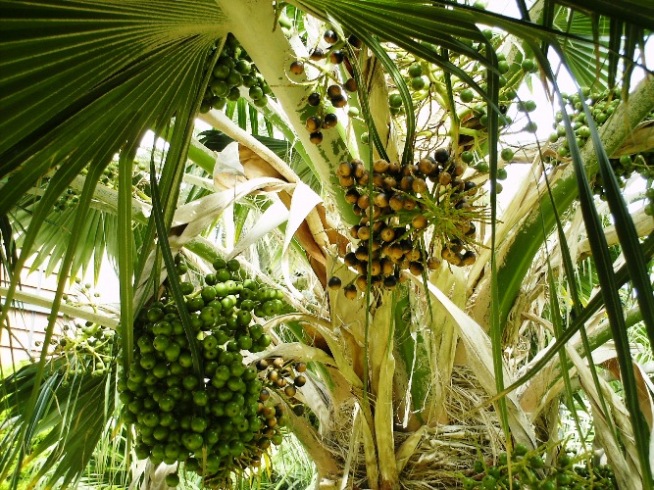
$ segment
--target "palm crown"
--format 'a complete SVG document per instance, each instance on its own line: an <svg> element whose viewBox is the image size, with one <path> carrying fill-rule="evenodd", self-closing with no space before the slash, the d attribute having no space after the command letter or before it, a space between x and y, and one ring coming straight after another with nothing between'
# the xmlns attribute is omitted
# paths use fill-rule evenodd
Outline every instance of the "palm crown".
<svg viewBox="0 0 654 490"><path fill-rule="evenodd" d="M654 300L651 283L654 219L652 123L654 83L645 63L654 10L648 2L517 2L516 15L500 14L466 2L301 0L286 3L210 1L95 1L3 2L0 93L0 210L4 268L2 328L10 334L9 312L14 300L42 304L45 300L20 291L20 274L28 260L57 272L58 284L40 358L4 376L0 390L4 454L0 458L0 478L17 488L24 480L60 487L77 482L105 457L98 449L111 440L121 442L114 452L124 470L135 460L150 459L143 485L165 475L169 486L197 474L207 486L227 486L267 461L270 446L292 431L311 458L322 486L518 488L581 488L616 481L620 488L651 488L652 388L641 361L630 348L635 339L650 347L654 338ZM74 277L99 268L104 255L116 262L121 312L78 306L64 299ZM515 142L510 132L535 133L537 117L525 87L543 87L559 107L550 141ZM508 167L518 162L530 163L530 173L503 210L497 206ZM153 133L166 144L144 156L139 148L144 135ZM589 455L592 444L602 449L613 476L607 477ZM88 322L61 334L59 313ZM625 183L647 187L634 204L626 201ZM562 94L556 79L562 70L572 75L572 93ZM590 408L593 442L579 416ZM573 423L576 435L567 441L558 424Z"/></svg>

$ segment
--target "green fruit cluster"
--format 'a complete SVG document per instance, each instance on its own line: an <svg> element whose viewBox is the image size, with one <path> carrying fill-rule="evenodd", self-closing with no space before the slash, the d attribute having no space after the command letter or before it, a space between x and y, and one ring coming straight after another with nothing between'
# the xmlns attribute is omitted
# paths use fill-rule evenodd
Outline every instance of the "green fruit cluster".
<svg viewBox="0 0 654 490"><path fill-rule="evenodd" d="M256 107L265 107L268 102L268 96L272 95L272 91L246 52L232 34L228 34L226 41L211 74L211 79L207 88L199 111L205 113L212 109L222 109L228 101L237 101L241 96L241 90L247 90L250 98ZM208 57L212 58L213 52Z"/></svg>
<svg viewBox="0 0 654 490"><path fill-rule="evenodd" d="M53 348L53 355L65 357L69 360L69 372L81 371L88 372L95 376L101 376L105 374L112 364L117 348L115 330L93 322L88 321L83 324L77 323L63 326L64 335L52 340Z"/></svg>
<svg viewBox="0 0 654 490"><path fill-rule="evenodd" d="M462 476L463 488L471 490L519 489L540 490L568 490L599 489L612 490L618 488L613 474L609 466L588 466L585 458L573 457L567 452L562 452L554 464L550 465L545 464L542 454L542 448L530 451L523 445L519 444L514 449L511 456L511 470L509 474L509 459L507 453L500 453L496 464L492 465L481 459L476 461L473 468L468 472L467 476Z"/></svg>
<svg viewBox="0 0 654 490"><path fill-rule="evenodd" d="M132 187L132 193L149 200L151 196L149 177L146 173L146 167L143 163L133 166ZM69 187L58 199L54 206L55 211L61 212L76 206L79 201L79 192ZM117 190L118 168L118 161L111 161L103 171L103 174L98 182L111 189ZM83 176L88 174L88 169L84 168L81 172Z"/></svg>
<svg viewBox="0 0 654 490"><path fill-rule="evenodd" d="M238 261L218 259L213 264L215 272L205 275L203 287L196 287L187 280L179 283L186 299L183 305L176 304L167 287L159 299L141 311L134 325L136 346L129 370L122 375L119 384L124 420L136 428L136 453L139 458L149 458L153 464L182 462L187 471L193 471L203 476L207 484L223 487L229 480L229 475L260 464L261 455L271 444L281 442L282 407L273 405L256 368L244 363L242 351L260 352L270 345L271 340L254 318L277 315L284 307L279 293L243 276ZM189 311L193 337L187 338L180 314L180 307ZM190 342L194 343L200 358L201 371L196 370ZM177 268L181 273L188 268L181 262Z"/></svg>
<svg viewBox="0 0 654 490"><path fill-rule="evenodd" d="M595 125L599 128L605 124L608 119L614 112L621 101L621 91L618 87L614 89L595 93L589 89L582 89L583 100L579 94L563 94L562 98L566 104L566 111L571 121L577 146L582 148L591 136L590 130L584 109L584 105L588 106ZM630 178L635 172L645 179L654 180L654 152L647 152L639 154L629 155L608 159L620 185L624 186L626 179ZM569 143L567 139L565 127L562 123L564 115L559 111L555 117L554 131L549 138L550 143L557 144L557 153L560 160L570 156ZM594 193L602 197L604 194L604 186L600 176L598 175L592 185ZM654 212L654 200L650 200L650 204ZM653 111L647 119L654 119Z"/></svg>
<svg viewBox="0 0 654 490"><path fill-rule="evenodd" d="M454 161L448 150L443 148L411 165L401 165L380 159L374 162L369 170L362 161L341 162L336 171L339 182L345 189L345 200L352 204L354 213L362 218L351 230L353 250L344 256L346 264L356 269L360 275L353 284L346 285L344 290L347 297L354 299L358 292L366 289L369 267L373 286L394 287L401 278L400 272L405 269L418 276L426 269L438 267L441 259L457 266L471 265L477 257L472 245L476 231L474 222L483 216L482 208L474 205L478 189L475 184L462 178L466 165ZM341 285L337 278L329 281L330 288L335 289ZM432 241L428 247L422 245L426 236ZM431 228L432 234L424 235Z"/></svg>

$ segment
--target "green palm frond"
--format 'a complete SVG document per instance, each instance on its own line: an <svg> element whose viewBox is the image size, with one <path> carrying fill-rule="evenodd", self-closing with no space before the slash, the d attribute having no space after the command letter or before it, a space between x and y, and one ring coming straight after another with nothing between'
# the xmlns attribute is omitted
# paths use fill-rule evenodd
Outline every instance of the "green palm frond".
<svg viewBox="0 0 654 490"><path fill-rule="evenodd" d="M33 2L10 2L4 6L1 63L2 73L0 107L3 113L0 129L6 136L0 146L3 163L0 167L0 177L11 176L11 184L3 194L0 206L4 211L31 187L37 179L53 167L74 168L76 175L89 161L109 159L127 140L135 138L147 128L165 125L180 108L180 104L189 93L199 94L202 75L211 47L221 34L219 11L208 2L202 4L164 1L145 5L138 2L116 4L111 2L52 4ZM87 20L94 17L94 29L89 29ZM105 128L122 128L116 135ZM178 68L170 71L169 64Z"/></svg>
<svg viewBox="0 0 654 490"><path fill-rule="evenodd" d="M114 411L114 396L115 370L94 370L88 362L92 360L81 355L73 355L73 357L61 356L52 359L45 365L45 378L37 406L31 417L27 418L21 407L28 403L38 372L38 364L28 365L0 381L0 411L6 419L5 426L10 420L16 431L28 429L24 440L11 430L5 433L3 444L3 456L0 460L0 476L4 480L12 469L12 464L20 451L25 451L21 441L32 442L31 451L23 454L23 464L28 465L35 461L41 461L29 477L34 482L47 482L48 487L65 487L79 478L86 467L100 438ZM14 479L21 473L15 472Z"/></svg>

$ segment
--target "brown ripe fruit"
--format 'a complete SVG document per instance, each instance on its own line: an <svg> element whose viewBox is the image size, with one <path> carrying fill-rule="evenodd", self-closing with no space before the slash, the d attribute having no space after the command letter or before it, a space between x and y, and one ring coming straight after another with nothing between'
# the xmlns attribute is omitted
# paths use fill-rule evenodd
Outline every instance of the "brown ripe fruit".
<svg viewBox="0 0 654 490"><path fill-rule="evenodd" d="M305 372L307 369L307 364L303 362L299 362L295 364L295 370L300 373Z"/></svg>
<svg viewBox="0 0 654 490"><path fill-rule="evenodd" d="M304 73L304 62L300 61L301 60L297 60L293 62L292 62L289 69L292 74L296 75L300 75Z"/></svg>
<svg viewBox="0 0 654 490"><path fill-rule="evenodd" d="M372 225L372 229L374 233L378 233L385 225L383 221L374 221Z"/></svg>
<svg viewBox="0 0 654 490"><path fill-rule="evenodd" d="M355 181L353 176L339 176L338 181L339 179L339 184L343 187L351 187L354 185Z"/></svg>
<svg viewBox="0 0 654 490"><path fill-rule="evenodd" d="M444 171L439 174L439 176L438 180L440 184L444 186L450 184L451 180L452 182L452 177L450 173L446 171Z"/></svg>
<svg viewBox="0 0 654 490"><path fill-rule="evenodd" d="M322 128L326 129L330 129L336 126L338 122L338 118L336 114L331 113L327 113L324 118L324 120L322 124Z"/></svg>
<svg viewBox="0 0 654 490"><path fill-rule="evenodd" d="M391 190L397 188L397 180L394 176L386 175L388 176L384 177L383 183L383 187L388 190Z"/></svg>
<svg viewBox="0 0 654 490"><path fill-rule="evenodd" d="M465 164L459 163L454 167L454 173L456 176L460 176L465 172L466 168Z"/></svg>
<svg viewBox="0 0 654 490"><path fill-rule="evenodd" d="M359 178L357 178L357 182L359 185L366 186L369 182L370 176L368 171L365 171L361 177Z"/></svg>
<svg viewBox="0 0 654 490"><path fill-rule="evenodd" d="M461 242L458 238L453 238L449 245L449 248L456 253L459 253L463 251L463 246Z"/></svg>
<svg viewBox="0 0 654 490"><path fill-rule="evenodd" d="M460 201L456 203L455 208L455 209L460 210L468 210L472 208L472 205L465 200L466 199L461 199Z"/></svg>
<svg viewBox="0 0 654 490"><path fill-rule="evenodd" d="M329 29L330 30L325 31L323 35L323 39L330 45L334 44L338 41L338 37L337 33L333 30Z"/></svg>
<svg viewBox="0 0 654 490"><path fill-rule="evenodd" d="M350 78L345 82L344 87L348 92L356 92L358 87L358 86L355 79L354 78Z"/></svg>
<svg viewBox="0 0 654 490"><path fill-rule="evenodd" d="M295 378L294 383L294 385L297 387L301 387L305 385L307 380L305 376L303 375L299 375Z"/></svg>
<svg viewBox="0 0 654 490"><path fill-rule="evenodd" d="M284 366L285 362L283 357L275 357L272 362L272 364L275 368L280 369Z"/></svg>
<svg viewBox="0 0 654 490"><path fill-rule="evenodd" d="M317 132L312 132L310 135L310 142L314 144L319 144L321 143L323 139L323 133L319 131L315 131Z"/></svg>
<svg viewBox="0 0 654 490"><path fill-rule="evenodd" d="M367 273L367 264L368 264L366 260L362 260L360 261L359 261L355 268L358 274L362 275Z"/></svg>
<svg viewBox="0 0 654 490"><path fill-rule="evenodd" d="M355 267L358 263L359 262L354 252L349 252L344 256L344 260L345 264L351 267Z"/></svg>
<svg viewBox="0 0 654 490"><path fill-rule="evenodd" d="M355 253L356 257L359 261L365 261L367 260L369 256L368 251L368 247L364 245L361 245L356 249Z"/></svg>
<svg viewBox="0 0 654 490"><path fill-rule="evenodd" d="M464 190L470 194L476 194L478 188L477 187L475 183L471 181L464 181Z"/></svg>
<svg viewBox="0 0 654 490"><path fill-rule="evenodd" d="M263 411L262 409L262 414L264 418L269 419L275 417L276 413L274 407L268 406L264 406Z"/></svg>
<svg viewBox="0 0 654 490"><path fill-rule="evenodd" d="M418 229L423 229L427 227L428 223L427 219L424 215L420 214L417 214L412 220L412 224L413 228Z"/></svg>
<svg viewBox="0 0 654 490"><path fill-rule="evenodd" d="M384 193L379 193L374 197L373 201L374 205L379 207L380 208L385 208L389 206L389 201L388 196Z"/></svg>
<svg viewBox="0 0 654 490"><path fill-rule="evenodd" d="M403 195L396 194L389 199L389 205L391 209L395 211L399 211L403 209L404 207L404 203L405 199Z"/></svg>
<svg viewBox="0 0 654 490"><path fill-rule="evenodd" d="M419 261L421 257L421 254L419 250L414 248L405 253L405 256L408 260L413 261Z"/></svg>
<svg viewBox="0 0 654 490"><path fill-rule="evenodd" d="M337 175L342 176L349 176L353 174L353 172L354 168L352 164L348 162L341 162L338 166L336 171Z"/></svg>
<svg viewBox="0 0 654 490"><path fill-rule="evenodd" d="M353 174L357 179L363 176L366 172L366 168L364 162L358 159L355 159L350 162L353 170Z"/></svg>
<svg viewBox="0 0 654 490"><path fill-rule="evenodd" d="M445 248L442 252L442 256L444 260L445 260L451 264L457 266L461 264L461 256L449 248Z"/></svg>
<svg viewBox="0 0 654 490"><path fill-rule="evenodd" d="M429 175L437 169L437 165L436 162L429 158L424 158L419 161L418 165L419 171L426 175Z"/></svg>
<svg viewBox="0 0 654 490"><path fill-rule="evenodd" d="M439 268L441 263L441 261L434 257L430 257L427 262L427 267L431 270L435 270Z"/></svg>
<svg viewBox="0 0 654 490"><path fill-rule="evenodd" d="M311 116L306 119L305 124L305 128L310 132L314 132L318 131L321 127L322 125L322 121L320 117L316 116Z"/></svg>
<svg viewBox="0 0 654 490"><path fill-rule="evenodd" d="M386 227L382 229L380 233L380 237L383 241L387 242L391 242L395 237L395 232L393 228L389 227Z"/></svg>
<svg viewBox="0 0 654 490"><path fill-rule="evenodd" d="M367 276L365 275L359 275L356 280L355 283L357 287L360 291L365 291L367 287Z"/></svg>
<svg viewBox="0 0 654 490"><path fill-rule="evenodd" d="M339 64L343 62L345 58L345 54L341 51L339 50L335 50L330 53L329 58L330 62L334 64Z"/></svg>
<svg viewBox="0 0 654 490"><path fill-rule="evenodd" d="M367 209L370 205L370 199L369 195L365 194L361 195L357 201L357 205L362 209Z"/></svg>
<svg viewBox="0 0 654 490"><path fill-rule="evenodd" d="M287 384L287 382L285 378L281 377L274 381L274 382L277 387L282 388L286 386Z"/></svg>
<svg viewBox="0 0 654 490"><path fill-rule="evenodd" d="M360 226L358 225L353 225L350 229L350 236L351 234L352 238L357 239L359 238L359 230Z"/></svg>
<svg viewBox="0 0 654 490"><path fill-rule="evenodd" d="M360 195L356 188L351 188L346 191L345 196L345 200L350 204L355 204L359 198L361 196Z"/></svg>
<svg viewBox="0 0 654 490"><path fill-rule="evenodd" d="M397 262L397 261L401 260L404 255L404 252L399 244L394 244L389 247L388 254L388 256L393 260Z"/></svg>
<svg viewBox="0 0 654 490"><path fill-rule="evenodd" d="M474 236L476 232L476 227L473 222L469 222L467 231L465 231L465 235L468 236Z"/></svg>
<svg viewBox="0 0 654 490"><path fill-rule="evenodd" d="M390 166L389 162L386 161L382 159L378 159L380 160L376 160L373 164L373 168L375 172L384 173L388 170Z"/></svg>
<svg viewBox="0 0 654 490"><path fill-rule="evenodd" d="M268 389L264 388L262 388L260 392L259 401L264 402L270 398L270 393Z"/></svg>
<svg viewBox="0 0 654 490"><path fill-rule="evenodd" d="M374 276L381 274L382 270L381 262L380 261L376 259L377 260L372 260L370 263L371 274Z"/></svg>
<svg viewBox="0 0 654 490"><path fill-rule="evenodd" d="M409 270L412 274L417 276L422 274L424 270L424 267L422 263L418 262L410 262L409 266Z"/></svg>
<svg viewBox="0 0 654 490"><path fill-rule="evenodd" d="M395 269L394 265L390 259L386 258L385 258L381 260L382 275L389 276L393 274Z"/></svg>
<svg viewBox="0 0 654 490"><path fill-rule="evenodd" d="M403 176L399 184L399 188L404 191L411 191L414 178L412 176L408 175L408 176Z"/></svg>
<svg viewBox="0 0 654 490"><path fill-rule="evenodd" d="M268 360L266 359L260 359L256 364L257 369L260 370L264 370L268 368L269 364Z"/></svg>
<svg viewBox="0 0 654 490"><path fill-rule="evenodd" d="M461 263L463 266L467 266L472 265L476 262L476 255L473 251L469 250L470 251L465 252L461 258Z"/></svg>
<svg viewBox="0 0 654 490"><path fill-rule="evenodd" d="M411 211L415 209L417 205L416 201L413 198L409 197L404 201L404 210Z"/></svg>
<svg viewBox="0 0 654 490"><path fill-rule="evenodd" d="M427 192L427 185L424 179L420 178L414 178L413 182L412 183L412 189L414 193L419 194L423 194Z"/></svg>
<svg viewBox="0 0 654 490"><path fill-rule="evenodd" d="M358 295L357 290L355 285L351 284L344 288L344 293L345 297L352 300L357 298Z"/></svg>
<svg viewBox="0 0 654 490"><path fill-rule="evenodd" d="M370 228L367 226L360 226L358 230L358 239L363 240L367 240L370 238L371 234Z"/></svg>
<svg viewBox="0 0 654 490"><path fill-rule="evenodd" d="M384 178L385 178L384 174L382 174L378 172L373 172L373 185L376 187L380 188L384 186Z"/></svg>
<svg viewBox="0 0 654 490"><path fill-rule="evenodd" d="M271 370L268 374L268 379L272 382L274 382L278 380L280 376L278 371L276 370Z"/></svg>
<svg viewBox="0 0 654 490"><path fill-rule="evenodd" d="M346 106L347 104L347 98L343 95L338 95L340 96L332 97L330 100L333 107L338 108L342 108Z"/></svg>
<svg viewBox="0 0 654 490"><path fill-rule="evenodd" d="M314 92L309 95L307 100L309 105L315 107L319 105L322 99L322 97L318 92Z"/></svg>
<svg viewBox="0 0 654 490"><path fill-rule="evenodd" d="M384 278L383 283L386 288L390 289L394 288L397 284L397 279L395 276L391 275Z"/></svg>
<svg viewBox="0 0 654 490"><path fill-rule="evenodd" d="M291 385L287 385L284 390L285 395L290 398L294 397L297 392L295 386Z"/></svg>
<svg viewBox="0 0 654 490"><path fill-rule="evenodd" d="M340 278L336 276L332 276L328 281L328 285L329 289L335 290L340 289L342 283Z"/></svg>
<svg viewBox="0 0 654 490"><path fill-rule="evenodd" d="M366 216L370 219L374 219L378 218L381 214L381 209L376 206L373 205L364 210L365 217Z"/></svg>
<svg viewBox="0 0 654 490"><path fill-rule="evenodd" d="M327 95L329 99L342 95L342 90L340 86L341 85L333 84L328 87L327 91Z"/></svg>
<svg viewBox="0 0 654 490"><path fill-rule="evenodd" d="M449 151L444 148L440 148L435 151L434 157L437 162L442 164L446 163L449 159L450 158Z"/></svg>
<svg viewBox="0 0 654 490"><path fill-rule="evenodd" d="M267 418L266 420L266 424L269 428L273 428L277 426L278 425L278 421L276 417L271 417L273 418Z"/></svg>
<svg viewBox="0 0 654 490"><path fill-rule="evenodd" d="M314 61L318 61L324 59L326 56L324 51L320 48L316 48L311 51L310 55L310 59Z"/></svg>
<svg viewBox="0 0 654 490"><path fill-rule="evenodd" d="M387 172L393 174L397 175L400 174L402 166L397 162L392 162L389 164L389 168Z"/></svg>
<svg viewBox="0 0 654 490"><path fill-rule="evenodd" d="M359 216L363 216L363 210L356 204L354 204L353 207L353 211L355 215Z"/></svg>

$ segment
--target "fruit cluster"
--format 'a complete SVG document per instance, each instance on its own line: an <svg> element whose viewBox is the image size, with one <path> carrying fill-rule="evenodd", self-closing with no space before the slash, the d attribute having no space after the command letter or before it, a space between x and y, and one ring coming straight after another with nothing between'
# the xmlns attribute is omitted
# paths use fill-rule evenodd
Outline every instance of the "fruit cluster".
<svg viewBox="0 0 654 490"><path fill-rule="evenodd" d="M136 347L130 369L121 376L120 387L124 421L135 425L137 438L136 451L139 458L149 458L153 464L183 462L186 470L196 472L205 478L205 483L217 486L225 485L231 473L258 466L263 452L273 443L281 443L280 427L283 417L283 406L274 404L256 368L244 363L242 351L261 352L271 343L271 339L254 319L278 314L284 305L278 292L243 277L238 261L218 259L214 263L215 272L204 276L205 286L196 288L188 280L180 283L185 299L185 305L177 305L166 287L160 298L141 311L135 323ZM180 316L179 308L186 308L189 313L194 337L188 339ZM193 349L189 342L194 342L200 358L200 374L194 367ZM171 474L167 481L173 487L178 481L178 474ZM180 263L177 272L184 272L187 265Z"/></svg>
<svg viewBox="0 0 654 490"><path fill-rule="evenodd" d="M509 474L509 463L507 453L500 453L497 464L491 465L480 459L475 462L474 467L468 476L462 476L462 482L465 489L518 489L549 490L559 489L563 490L602 489L610 490L618 488L612 470L607 466L590 466L587 460L576 457L571 456L569 452L561 452L555 463L551 465L545 465L540 449L530 451L523 445L518 444L514 449L511 456L511 470Z"/></svg>
<svg viewBox="0 0 654 490"><path fill-rule="evenodd" d="M65 325L61 328L67 333L58 338L54 343L54 354L58 355L73 356L88 359L88 364L81 369L89 370L95 375L100 375L106 371L110 365L116 350L115 339L115 331L102 325L88 321L83 324L74 324L73 326ZM75 369L80 366L76 365Z"/></svg>
<svg viewBox="0 0 654 490"><path fill-rule="evenodd" d="M210 81L201 104L200 112L205 113L212 109L222 109L228 101L237 101L241 96L241 89L247 89L249 97L257 107L265 107L268 102L268 96L272 95L272 91L246 52L232 34L228 34L226 41L212 72ZM209 58L214 54L210 53Z"/></svg>
<svg viewBox="0 0 654 490"><path fill-rule="evenodd" d="M447 150L442 148L433 155L423 158L415 164L406 166L381 160L375 161L370 172L362 161L342 162L336 170L339 182L345 189L345 199L352 204L354 213L361 217L359 223L351 228L354 249L344 256L346 264L356 269L359 275L354 282L345 287L345 296L354 297L367 287L369 268L373 286L395 287L401 276L400 271L407 269L418 276L427 268L436 268L442 259L455 266L471 265L477 259L473 244L476 231L475 221L483 218L483 209L473 204L479 195L475 184L462 178L466 165L455 162ZM329 284L332 288L340 288L340 280L332 278ZM425 246L425 238L430 239L430 246Z"/></svg>
<svg viewBox="0 0 654 490"><path fill-rule="evenodd" d="M306 363L302 362L293 363L285 361L283 357L277 356L272 358L264 358L257 362L256 366L259 371L261 376L266 380L269 388L277 390L281 393L292 403L298 404L297 400L294 398L297 393L297 389L305 385L307 381L305 374L307 367Z"/></svg>
<svg viewBox="0 0 654 490"><path fill-rule="evenodd" d="M346 66L345 72L351 71L349 67L351 66L344 47L346 42L354 49L360 49L362 44L356 37L351 36L344 42L334 30L329 29L324 32L321 47L315 47L310 53L307 61L301 60L295 60L290 65L289 70L292 75L302 75L305 70L305 63L320 64L322 75L315 80L314 90L307 98L307 107L305 111L305 126L310 134L310 141L315 144L321 143L323 138L323 130L335 127L338 122L338 117L332 110L343 108L347 105L348 100L346 92L357 92L357 83L351 75L341 84L337 73L328 74L328 68L323 65L331 65L332 68L342 64ZM324 83L325 78L330 78L330 82Z"/></svg>
<svg viewBox="0 0 654 490"><path fill-rule="evenodd" d="M146 173L146 168L145 164L138 164L133 166L132 189L132 193L149 201L151 195L149 177ZM60 195L54 206L55 211L62 212L77 205L79 201L79 192L69 187L65 192ZM118 161L111 161L103 171L103 174L98 182L112 189L117 190L118 167ZM82 169L82 175L88 175L88 169Z"/></svg>
<svg viewBox="0 0 654 490"><path fill-rule="evenodd" d="M620 103L621 97L621 91L618 87L614 89L597 92L593 92L589 89L582 89L583 101L579 94L568 95L563 93L562 97L566 104L566 111L570 118L575 135L576 143L581 149L590 137L591 133L583 106L588 105L595 124L598 128L605 124ZM650 180L654 179L654 152L646 152L641 154L625 155L618 158L611 158L609 161L621 186L625 186L625 181L631 177L634 172L638 173L642 178ZM557 149L558 157L562 159L570 156L569 144L566 138L566 129L562 123L563 115L559 110L555 117L555 131L549 137L550 142L558 145ZM604 193L603 182L598 174L592 184L595 195L602 197ZM654 215L654 196L649 199L649 208ZM653 111L648 119L654 119Z"/></svg>

